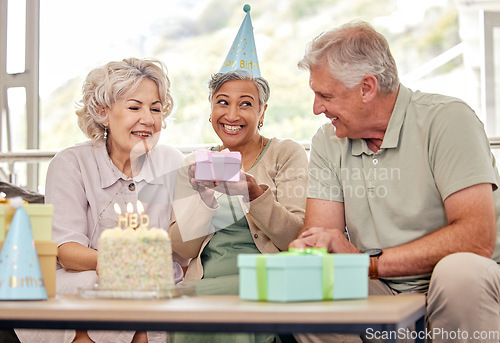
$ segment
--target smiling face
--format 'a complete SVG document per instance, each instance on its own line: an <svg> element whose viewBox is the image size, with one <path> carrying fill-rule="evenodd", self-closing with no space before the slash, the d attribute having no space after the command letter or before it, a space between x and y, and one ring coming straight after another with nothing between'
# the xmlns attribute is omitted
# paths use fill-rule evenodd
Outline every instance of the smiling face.
<svg viewBox="0 0 500 343"><path fill-rule="evenodd" d="M260 140L260 135L258 129L258 124L263 120L265 109L262 114L259 114L259 97L257 87L252 81L244 80L231 80L224 83L217 92L213 94L211 101L212 112L211 117L213 129L222 141L225 148L238 151L245 148L246 144L256 145Z"/></svg>
<svg viewBox="0 0 500 343"><path fill-rule="evenodd" d="M331 75L327 64L323 63L322 65L311 70L310 75L310 86L314 93L313 113L317 115L324 113L327 118L330 119L335 128L336 136L340 138L347 137L353 139L362 138L366 138L367 132L370 132L372 124L367 116L363 102L363 91L360 84L351 89L347 89L340 81L334 79Z"/></svg>
<svg viewBox="0 0 500 343"><path fill-rule="evenodd" d="M119 99L109 108L105 110L107 114L107 119L103 124L108 127L108 134L107 145L109 153L113 160L117 158L124 160L130 159L130 154L133 148L140 143L147 143L149 148L155 145L158 134L153 138L153 135L160 132L162 121L162 107L156 83L149 79L144 79L133 92Z"/></svg>

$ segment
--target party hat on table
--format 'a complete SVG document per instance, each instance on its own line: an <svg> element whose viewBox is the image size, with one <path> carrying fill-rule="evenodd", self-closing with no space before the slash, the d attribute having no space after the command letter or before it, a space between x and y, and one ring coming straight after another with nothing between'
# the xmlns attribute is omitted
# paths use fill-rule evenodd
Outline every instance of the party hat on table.
<svg viewBox="0 0 500 343"><path fill-rule="evenodd" d="M239 69L250 71L256 78L261 76L254 39L253 30L250 14L250 5L246 4L243 9L246 14L238 32L222 66L219 73L226 73L230 71Z"/></svg>
<svg viewBox="0 0 500 343"><path fill-rule="evenodd" d="M12 220L10 228L0 253L0 300L43 300L48 299L34 242L29 215L23 207L19 206L16 211Z"/></svg>

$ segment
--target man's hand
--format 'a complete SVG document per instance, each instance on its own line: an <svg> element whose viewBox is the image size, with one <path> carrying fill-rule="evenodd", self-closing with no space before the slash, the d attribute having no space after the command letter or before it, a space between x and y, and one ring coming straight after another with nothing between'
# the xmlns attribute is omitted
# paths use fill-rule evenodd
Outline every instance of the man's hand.
<svg viewBox="0 0 500 343"><path fill-rule="evenodd" d="M291 243L289 247L302 248L314 247L321 248L325 247L329 253L361 253L361 251L348 241L341 230L335 229L327 229L320 227L311 227L305 231L295 240Z"/></svg>

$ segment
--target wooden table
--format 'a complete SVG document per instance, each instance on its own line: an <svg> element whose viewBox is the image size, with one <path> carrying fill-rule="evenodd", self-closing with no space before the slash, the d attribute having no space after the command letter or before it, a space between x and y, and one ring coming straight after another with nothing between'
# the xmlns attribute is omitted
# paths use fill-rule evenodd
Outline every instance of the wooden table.
<svg viewBox="0 0 500 343"><path fill-rule="evenodd" d="M310 333L321 333L334 332L343 333L390 332L396 332L416 323L416 329L413 333L424 332L425 297L421 295L395 296L370 296L366 299L311 302L285 303L257 302L240 300L238 296L196 296L162 300L84 299L73 294L43 301L0 301L0 328L86 329L172 331L211 332ZM396 342L394 338L387 342Z"/></svg>

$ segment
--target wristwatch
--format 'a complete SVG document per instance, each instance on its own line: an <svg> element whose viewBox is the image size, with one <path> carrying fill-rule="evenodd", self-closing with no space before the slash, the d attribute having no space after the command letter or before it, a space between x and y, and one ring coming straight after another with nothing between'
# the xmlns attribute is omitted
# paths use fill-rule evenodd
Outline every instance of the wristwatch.
<svg viewBox="0 0 500 343"><path fill-rule="evenodd" d="M383 252L382 249L369 249L364 252L370 256L369 275L370 279L377 279L379 278L378 273L378 260L380 256L381 256Z"/></svg>

